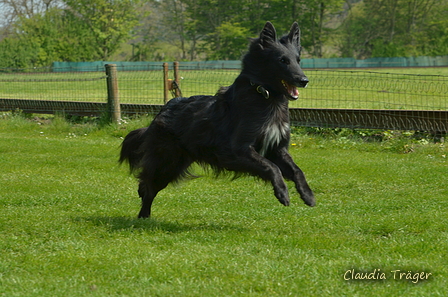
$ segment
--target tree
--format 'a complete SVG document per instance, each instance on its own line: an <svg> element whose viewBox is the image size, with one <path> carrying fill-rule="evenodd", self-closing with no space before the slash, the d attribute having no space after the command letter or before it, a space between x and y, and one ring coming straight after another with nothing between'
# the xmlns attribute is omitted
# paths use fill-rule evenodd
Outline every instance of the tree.
<svg viewBox="0 0 448 297"><path fill-rule="evenodd" d="M194 40L194 49L212 59L222 59L227 58L221 53L240 51L242 47L236 48L230 48L236 44L225 40L228 44L224 45L222 40L223 34L227 34L227 38L230 34L223 31L225 29L221 26L226 23L227 29L236 30L232 33L236 33L244 27L239 24L237 20L239 15L241 15L245 1L239 0L186 0L187 5L186 10L188 17L186 26L189 30L188 34L191 40ZM202 44L197 48L195 43L201 38ZM247 45L247 40L243 48L245 49ZM241 46L238 41L236 46ZM237 24L232 26L231 24ZM237 39L241 37L239 35Z"/></svg>
<svg viewBox="0 0 448 297"><path fill-rule="evenodd" d="M446 19L447 12L447 1L429 0L365 0L352 7L346 20L341 28L341 43L340 48L343 56L368 57L382 57L413 56L431 54L447 54L446 47L438 40L446 40L444 33L448 27Z"/></svg>
<svg viewBox="0 0 448 297"><path fill-rule="evenodd" d="M60 60L61 51L60 42L65 36L60 30L64 28L63 11L57 8L51 8L44 13L40 14L35 14L29 18L24 15L20 16L11 28L9 36L3 40L0 44L3 54L2 64L6 67L34 67L47 66L56 60Z"/></svg>
<svg viewBox="0 0 448 297"><path fill-rule="evenodd" d="M38 48L34 47L29 43L24 43L20 40L16 38L12 37L8 37L3 39L0 43L0 68L18 68L16 69L26 68L30 67L36 59L36 53L38 52Z"/></svg>
<svg viewBox="0 0 448 297"><path fill-rule="evenodd" d="M138 24L137 13L136 11L141 3L137 0L66 0L65 2L68 6L67 12L71 13L76 18L87 25L91 31L96 47L96 53L105 61L119 48L122 42L126 41L130 38L132 29Z"/></svg>
<svg viewBox="0 0 448 297"><path fill-rule="evenodd" d="M189 20L188 14L186 10L187 6L187 2L179 0L164 0L160 5L164 15L162 22L165 27L170 30L171 35L168 41L172 44L180 49L181 53L180 60L186 60L189 53L189 46L191 34L189 34L188 26ZM190 57L195 54L190 53Z"/></svg>
<svg viewBox="0 0 448 297"><path fill-rule="evenodd" d="M439 4L437 8L432 10L428 16L428 19L426 25L426 30L418 32L419 38L418 36L420 51L423 55L437 56L440 55L448 55L448 18L446 17L448 14L448 1L443 1L445 2Z"/></svg>
<svg viewBox="0 0 448 297"><path fill-rule="evenodd" d="M327 25L333 15L342 11L343 0L332 0L326 1L310 0L165 0L163 1L150 1L153 13L144 21L145 33L134 46L134 50L138 48L138 58L148 56L145 52L152 53L156 52L154 40L163 41L179 49L180 53L177 58L193 60L199 56L209 59L239 59L241 55L247 48L249 37L256 37L268 19L273 22L279 34L288 32L292 23L298 20L302 30L302 44L308 52L316 56L322 56L324 44L335 30Z"/></svg>
<svg viewBox="0 0 448 297"><path fill-rule="evenodd" d="M94 45L95 39L89 27L71 14L62 9L56 8L48 10L45 14L38 14L30 18L23 17L16 23L17 31L16 37L25 44L29 44L38 49L36 58L33 63L33 66L46 66L55 61L92 61L101 58L96 52L96 48Z"/></svg>
<svg viewBox="0 0 448 297"><path fill-rule="evenodd" d="M2 63L8 67L35 67L48 66L55 61L91 61L101 59L101 57L97 54L95 44L96 41L89 27L64 9L58 8L52 8L41 14L36 14L31 17L22 16L15 22L10 35L0 43L0 47L6 51L3 55L5 57L11 57ZM19 56L14 52L21 53Z"/></svg>
<svg viewBox="0 0 448 297"><path fill-rule="evenodd" d="M371 45L373 40L379 37L381 30L376 25L377 21L373 17L369 17L364 1L356 5L350 6L349 13L340 28L339 48L341 52L341 57L354 57L356 58L371 57Z"/></svg>
<svg viewBox="0 0 448 297"><path fill-rule="evenodd" d="M53 8L61 7L62 3L60 0L21 0L0 0L0 11L1 15L0 18L3 21L0 26L9 27L16 21L20 18L32 18L33 16L43 14L47 11Z"/></svg>
<svg viewBox="0 0 448 297"><path fill-rule="evenodd" d="M217 27L214 33L209 34L209 43L212 47L214 49L209 52L208 58L214 60L221 60L225 59L234 60L240 60L247 47L248 42L249 30L238 23L224 22L219 26Z"/></svg>
<svg viewBox="0 0 448 297"><path fill-rule="evenodd" d="M326 24L334 14L340 13L343 9L343 5L344 1L338 0L331 0L327 1L317 0L310 0L301 4L302 17L304 21L302 28L304 39L303 43L305 47L310 47L309 51L312 56L319 58L323 57L323 48L325 43L336 29L326 26Z"/></svg>
<svg viewBox="0 0 448 297"><path fill-rule="evenodd" d="M0 48L7 51L1 55L10 61L1 63L9 67L27 64L27 67L49 66L54 61L80 61L105 60L118 49L121 44L128 39L137 21L136 12L138 1L126 0L109 0L79 1L69 0L65 6L49 8L40 13L24 14L20 15L9 29L8 37L0 43ZM17 57L14 51L22 53L23 57ZM47 0L43 2L49 4L52 0Z"/></svg>

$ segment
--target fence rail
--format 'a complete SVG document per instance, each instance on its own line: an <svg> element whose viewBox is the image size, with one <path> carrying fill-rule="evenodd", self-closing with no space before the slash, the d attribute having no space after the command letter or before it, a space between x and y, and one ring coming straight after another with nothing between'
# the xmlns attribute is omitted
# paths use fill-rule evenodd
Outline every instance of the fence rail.
<svg viewBox="0 0 448 297"><path fill-rule="evenodd" d="M349 128L403 130L411 130L444 133L448 132L448 111L396 110L373 110L351 109L322 109L300 108L290 108L290 117L292 125L299 126L333 128ZM62 112L68 114L82 116L94 116L98 117L107 113L108 103L88 102L56 101L46 101L10 99L0 99L0 110L13 110L18 109L26 113L51 113ZM121 104L121 115L131 116L137 114L149 114L156 115L164 105L136 104Z"/></svg>
<svg viewBox="0 0 448 297"><path fill-rule="evenodd" d="M440 133L446 133L448 130L448 111L414 110L373 110L351 109L304 109L291 109L290 115L292 124L299 126L335 128L350 128L400 130L405 130L426 131Z"/></svg>
<svg viewBox="0 0 448 297"><path fill-rule="evenodd" d="M300 100L293 102L290 106L292 124L306 126L409 130L444 132L448 131L448 76L438 75L422 75L352 70L308 70L306 73L311 81L308 88L300 90ZM239 69L212 69L202 70L192 69L187 65L179 64L175 75L167 72L168 67L151 66L151 70L146 70L124 71L118 67L115 82L116 92L110 89L110 73L105 75L104 71L52 72L41 72L0 73L0 110L5 111L19 109L29 113L52 113L57 112L85 116L102 116L119 106L122 115L133 115L143 113L157 113L172 89L173 96L188 96L200 94L214 94L220 86L230 85L239 73ZM121 100L117 106L107 100L112 94ZM173 89L177 84L180 89Z"/></svg>

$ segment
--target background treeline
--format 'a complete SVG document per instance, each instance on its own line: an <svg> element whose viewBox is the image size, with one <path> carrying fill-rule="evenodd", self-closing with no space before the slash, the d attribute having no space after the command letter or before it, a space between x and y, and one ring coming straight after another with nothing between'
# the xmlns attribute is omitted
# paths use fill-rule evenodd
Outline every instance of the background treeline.
<svg viewBox="0 0 448 297"><path fill-rule="evenodd" d="M353 57L357 58L411 56L432 56L448 54L448 0L282 0L154 0L150 1L134 0L0 0L0 68L19 68L48 66L54 61L84 61L109 60L122 61L199 60L239 60L247 47L248 37L256 37L266 20L272 21L279 32L287 32L292 22L298 20L302 30L302 43L306 57Z"/></svg>

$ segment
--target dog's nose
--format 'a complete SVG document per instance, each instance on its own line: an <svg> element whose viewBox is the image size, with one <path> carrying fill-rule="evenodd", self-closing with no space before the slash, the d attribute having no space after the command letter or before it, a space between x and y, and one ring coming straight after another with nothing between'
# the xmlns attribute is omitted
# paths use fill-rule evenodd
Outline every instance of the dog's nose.
<svg viewBox="0 0 448 297"><path fill-rule="evenodd" d="M299 83L298 86L304 88L306 87L309 81L307 77L302 77L299 79Z"/></svg>

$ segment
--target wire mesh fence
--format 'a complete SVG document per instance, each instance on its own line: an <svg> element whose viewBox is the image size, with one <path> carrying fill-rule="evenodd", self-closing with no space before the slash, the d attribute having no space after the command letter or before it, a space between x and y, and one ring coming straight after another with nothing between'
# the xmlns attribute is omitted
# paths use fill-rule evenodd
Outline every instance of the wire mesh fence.
<svg viewBox="0 0 448 297"><path fill-rule="evenodd" d="M43 100L66 101L91 102L107 102L107 94L106 75L104 69L101 71L82 71L60 72L34 72L0 73L0 98L7 99ZM163 83L162 68L149 71L118 71L119 86L121 101L125 103L163 104Z"/></svg>
<svg viewBox="0 0 448 297"><path fill-rule="evenodd" d="M365 109L387 109L430 110L448 110L448 77L436 75L421 75L377 72L363 71L324 71L314 70L307 73L310 80L310 88L303 91L304 94L302 102L298 102L298 107L315 108L342 108Z"/></svg>
<svg viewBox="0 0 448 297"><path fill-rule="evenodd" d="M318 112L309 110L325 110L336 109L351 110L350 115L355 110L383 110L442 111L442 121L448 111L448 76L440 75L426 75L408 74L379 71L351 70L313 70L309 69L305 71L310 81L308 87L300 90L300 99L290 103L290 107L308 110L306 114L302 113L297 123L307 124L306 116ZM68 110L67 105L70 101L70 110L75 110L78 106L82 114L99 114L107 101L107 77L104 70L93 69L77 69L69 71L62 69L22 69L18 71L0 72L0 110L23 109L24 105L37 105L40 107L25 109L30 112L50 113L55 110L63 109ZM164 75L162 65L152 65L150 69L142 69L142 67L118 66L118 83L120 104L133 106L122 109L131 113L146 110L136 105L160 105L164 103ZM229 86L239 74L240 69L223 69L202 67L195 67L190 64L184 66L179 64L179 84L182 96L203 95L213 95L222 86ZM333 116L331 126L337 126L337 117ZM350 127L360 127L354 121L351 117ZM315 120L309 119L310 125L320 125ZM171 67L169 77L174 79L174 75ZM97 105L88 105L93 102ZM319 117L325 118L328 114Z"/></svg>
<svg viewBox="0 0 448 297"><path fill-rule="evenodd" d="M331 70L307 70L306 74L310 81L307 88L300 90L300 99L290 103L290 107L303 108L373 109L448 110L448 76L436 75L421 75L353 70L349 71ZM181 68L182 80L180 85L184 97L199 94L214 94L220 86L226 86L231 84L238 74L240 70L192 70Z"/></svg>
<svg viewBox="0 0 448 297"><path fill-rule="evenodd" d="M327 70L309 70L305 71L310 81L308 88L300 90L300 100L291 103L290 107L307 108L380 109L439 110L448 110L448 76L436 75L421 75L353 70L349 71ZM53 100L91 102L107 102L106 76L104 71L48 72L39 72L0 73L0 99ZM163 104L163 75L161 67L156 67L152 70L131 70L123 71L117 66L119 83L120 103L147 104ZM180 87L183 96L202 95L214 95L220 86L231 85L239 73L239 69L209 69L199 70L180 66Z"/></svg>

